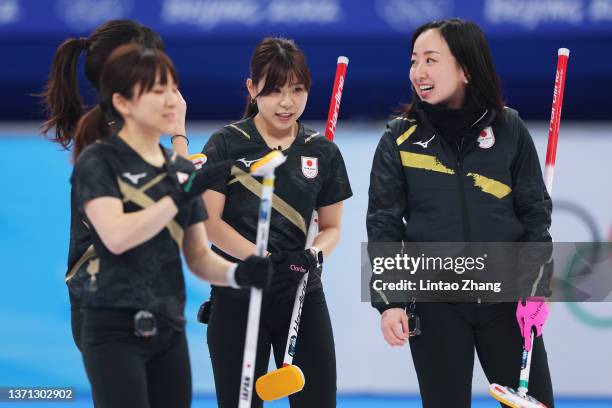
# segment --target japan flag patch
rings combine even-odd
[[[302,156],[301,161],[302,172],[305,177],[309,179],[314,179],[318,174],[318,158]]]
[[[478,141],[478,145],[480,148],[487,149],[493,146],[495,142],[495,139],[491,126],[487,127],[481,131],[477,140]]]

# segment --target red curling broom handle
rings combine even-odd
[[[336,73],[327,121],[325,135],[329,140],[333,141],[334,139],[340,106],[344,83],[346,76],[346,72],[349,60],[344,56],[339,56],[337,62],[337,68]]]
[[[550,122],[544,176],[545,184],[549,194],[552,195],[552,187],[554,172],[561,115],[567,67],[570,51],[566,48],[560,48],[558,51],[558,57],[552,105]]]

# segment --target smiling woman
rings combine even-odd
[[[243,118],[253,117],[255,125],[262,130],[261,134],[268,145],[273,148],[280,147],[282,151],[289,146],[295,138],[297,122],[305,109],[311,84],[311,78],[304,55],[291,40],[269,39],[263,41],[256,49],[253,55],[251,65],[250,76],[245,83],[248,91],[247,104]]]
[[[390,121],[376,151],[371,171],[367,225],[369,242],[511,242],[550,241],[551,201],[544,184],[533,140],[517,112],[503,106],[499,84],[485,36],[476,24],[459,19],[449,19],[426,23],[415,31],[412,38],[410,81],[414,97],[399,116]],[[372,287],[372,305],[381,312],[381,331],[386,342],[392,346],[403,346],[409,341],[424,407],[452,406],[466,408],[471,406],[471,384],[475,349],[490,383],[518,384],[520,358],[524,345],[530,343],[531,326],[537,327],[539,334],[547,313],[526,313],[519,303],[482,304],[474,295],[475,303],[410,303],[410,310],[420,315],[423,323],[421,335],[410,337],[406,309],[410,300],[393,297],[397,302],[389,302],[389,292]],[[534,340],[530,394],[550,407],[553,402],[552,386],[542,335]],[[542,298],[527,298],[527,304],[539,306],[529,310],[546,310]],[[545,286],[529,281],[539,296],[551,293]],[[525,339],[519,327],[527,327]],[[526,297],[535,293],[522,293]]]
[[[409,114],[419,99],[429,104],[458,109],[472,100],[477,106],[492,107],[502,116],[504,104],[498,79],[484,33],[475,25],[445,24],[443,20],[422,25],[413,33],[410,78],[413,92],[417,97],[404,111]]]
[[[446,42],[438,30],[428,30],[418,37],[414,44],[411,62],[410,79],[413,87],[420,99],[432,104],[442,104],[452,108],[459,108],[464,103],[466,87],[468,82],[467,75],[454,58]]]
[[[230,177],[219,182],[203,195],[211,217],[206,222],[214,250],[229,260],[243,259],[255,252],[258,212],[262,184],[248,174],[251,165],[273,150],[281,150],[287,157],[285,164],[277,168],[268,246],[275,272],[270,290],[264,292],[261,316],[262,326],[259,331],[255,374],[257,378],[265,373],[271,345],[278,368],[282,365],[297,285],[305,273],[309,274],[294,362],[302,371],[306,379],[304,390],[290,396],[291,407],[335,407],[336,395],[336,375],[335,354],[332,329],[321,281],[321,264],[335,248],[339,240],[343,201],[352,195],[343,159],[337,146],[318,133],[304,126],[299,120],[306,106],[311,79],[304,54],[291,39],[267,38],[259,43],[252,55],[249,79],[245,82],[248,93],[246,110],[242,120],[228,125],[213,134],[203,150],[212,163],[228,159],[235,160]],[[238,401],[246,323],[249,304],[248,292],[213,286],[211,298],[212,304],[207,334],[219,407],[238,407]],[[306,230],[315,208],[319,210],[319,232],[311,247],[306,248]],[[262,400],[253,394],[252,407],[262,407]]]
[[[87,269],[92,289],[83,303],[83,320],[81,332],[81,350],[96,407],[189,407],[191,402],[191,373],[184,327],[185,290],[180,253],[182,248],[190,269],[198,276],[220,286],[264,288],[269,284],[272,271],[270,260],[253,256],[238,264],[227,262],[209,249],[203,222],[207,215],[200,196],[216,177],[224,177],[229,167],[225,161],[196,172],[191,162],[160,146],[160,135],[174,129],[179,101],[177,73],[171,60],[162,51],[146,49],[134,44],[118,47],[103,66],[100,82],[100,102],[79,121],[74,137],[74,157],[76,161],[71,181],[78,211],[90,231],[95,254],[88,262]]]
[[[141,45],[147,48],[164,50],[163,40],[155,31],[135,21],[129,20],[110,20],[100,25],[86,38],[68,38],[57,49],[54,55],[49,74],[49,80],[44,92],[40,95],[46,108],[47,118],[41,128],[42,133],[52,141],[60,144],[63,148],[70,149],[73,141],[73,132],[85,111],[79,89],[77,68],[82,55],[85,77],[98,93],[100,86],[100,77],[103,67],[113,50],[122,45],[133,43]],[[79,215],[74,202],[75,196],[71,193],[71,204],[70,239],[68,259],[68,266],[65,279],[68,288],[71,308],[71,326],[75,344],[80,350],[80,339],[82,318],[81,305],[87,295],[89,284],[89,277],[85,270],[87,260],[95,256],[88,226]],[[179,116],[172,134],[185,134],[185,103],[183,99]],[[186,142],[180,138],[174,138],[173,146],[179,153],[186,152]]]

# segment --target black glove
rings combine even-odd
[[[267,289],[270,284],[273,272],[272,263],[267,257],[262,257],[251,255],[243,261],[237,264],[234,276],[236,284],[242,288],[246,288],[253,287],[263,289]]]
[[[166,170],[170,179],[174,181],[175,189],[170,195],[178,208],[203,194],[205,190],[216,184],[221,180],[227,179],[229,175],[229,170],[233,163],[232,159],[209,164],[205,163],[200,170],[196,170],[192,164],[187,162],[179,167],[175,160],[171,159],[166,165]]]
[[[278,252],[271,254],[270,258],[271,258],[274,268],[275,275],[278,275],[286,278],[297,285],[305,273],[318,273],[317,262],[315,257],[310,249],[305,250],[296,252]]]

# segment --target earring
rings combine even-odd
[[[250,104],[255,105],[256,103],[256,99],[251,99],[250,102]]]

